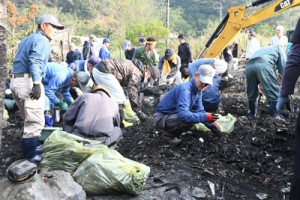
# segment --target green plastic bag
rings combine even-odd
[[[234,123],[236,122],[236,118],[234,117],[230,114],[229,114],[226,116],[219,115],[219,119],[215,122],[220,126],[221,130],[221,132],[226,133],[231,133],[234,129]],[[205,132],[210,131],[203,123],[197,123],[199,124],[195,124],[192,128],[192,130]]]
[[[86,192],[91,195],[107,194],[126,193],[130,194],[135,195],[139,194],[142,190],[150,172],[150,167],[131,160],[124,157],[116,151],[111,149],[106,149],[100,153],[96,153],[91,156],[85,161],[81,164],[73,175],[74,180],[81,185]]]
[[[41,171],[47,171],[62,170],[73,174],[81,163],[94,153],[96,152],[100,152],[104,150],[108,149],[108,147],[104,145],[99,141],[85,139],[81,137],[63,131],[55,131],[45,140],[44,145],[43,159],[41,163]]]

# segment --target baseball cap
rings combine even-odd
[[[72,62],[73,63],[70,63],[68,67],[72,69],[74,71],[76,71],[76,63]]]
[[[58,20],[53,15],[47,14],[43,14],[45,15],[40,16],[37,22],[39,23],[37,24],[47,23],[51,24],[57,28],[57,29],[62,30],[64,29],[64,26],[58,22]]]
[[[139,42],[145,42],[146,41],[145,37],[140,37],[139,40]]]
[[[94,66],[100,61],[102,60],[98,57],[96,56],[91,56],[88,61],[88,63],[92,65],[93,66]]]
[[[80,71],[81,72],[77,72],[76,75],[76,79],[79,85],[81,90],[84,92],[86,92],[88,89],[88,84],[90,77],[86,72]]]
[[[165,55],[165,60],[169,60],[168,61],[172,59],[172,56],[174,52],[173,49],[168,48],[167,50],[166,48]]]
[[[106,38],[104,38],[103,41],[103,43],[110,43],[111,42],[110,39]]]
[[[204,83],[211,85],[213,85],[213,78],[215,74],[215,70],[211,65],[203,64],[205,65],[201,65],[198,70],[199,75],[200,79],[201,82]]]
[[[126,50],[128,47],[129,45],[130,47],[131,43],[129,40],[125,40],[123,44],[123,50]]]

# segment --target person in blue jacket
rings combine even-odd
[[[45,122],[45,126],[52,126],[53,122],[48,118],[51,118],[48,111],[51,111],[56,105],[62,111],[66,111],[69,105],[74,102],[74,101],[70,93],[70,81],[74,72],[70,68],[62,66],[58,64],[54,63],[47,63],[45,74],[42,81],[44,85],[45,89]],[[56,92],[58,92],[61,94],[65,101],[64,101],[56,96]]]
[[[109,47],[111,42],[108,38],[104,38],[103,41],[103,45],[100,49],[99,54],[99,58],[101,58],[103,60],[109,59],[110,57],[110,52]]]
[[[193,78],[199,67],[200,66],[204,64],[207,64],[211,65],[216,69],[216,73],[213,78],[213,85],[208,86],[202,93],[202,101],[204,108],[205,111],[210,112],[214,112],[218,110],[221,100],[221,88],[222,90],[220,74],[219,73],[223,74],[226,73],[228,67],[226,62],[218,59],[208,58],[202,58],[204,59],[199,59],[194,61],[194,62],[189,64],[188,69],[188,74],[190,78]]]
[[[199,123],[203,123],[215,133],[220,134],[220,127],[214,122],[218,119],[217,115],[210,113],[205,112],[202,103],[202,91],[206,89],[208,86],[213,84],[213,78],[215,74],[215,69],[210,65],[202,65],[195,74],[194,78],[187,82],[182,84],[175,87],[165,94],[165,95],[158,105],[154,114],[153,119],[154,126],[165,131],[163,135],[164,139],[167,139],[169,143],[176,144],[181,141],[175,136],[179,136],[182,132],[187,130],[195,124]]]
[[[202,103],[206,112],[215,112],[218,110],[221,100],[221,88],[222,90],[221,84],[221,80],[219,76],[220,75],[215,74],[213,78],[213,85],[208,86],[202,93]]]
[[[36,151],[37,139],[39,137],[44,126],[44,105],[45,99],[44,88],[41,80],[45,72],[46,65],[51,53],[51,45],[50,41],[54,39],[58,30],[64,29],[63,25],[59,23],[55,17],[49,14],[44,14],[37,20],[38,28],[36,32],[30,35],[20,42],[13,64],[13,73],[11,83],[11,90],[14,98],[20,110],[21,116],[24,121],[24,126],[22,140],[21,144],[24,158],[34,162],[38,162],[42,160],[42,156],[38,155]]]

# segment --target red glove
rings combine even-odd
[[[210,113],[206,113],[206,122],[211,123],[215,122],[218,118],[218,115]]]

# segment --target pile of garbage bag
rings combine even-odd
[[[148,177],[150,172],[150,167],[140,163],[131,160],[124,157],[115,150],[111,149],[97,141],[85,139],[75,135],[62,131],[53,131],[44,143],[43,161],[41,163],[41,170],[46,171],[63,170],[72,174],[75,181],[83,187],[87,194],[97,195],[102,194],[107,194],[126,193],[136,195],[141,192]]]

